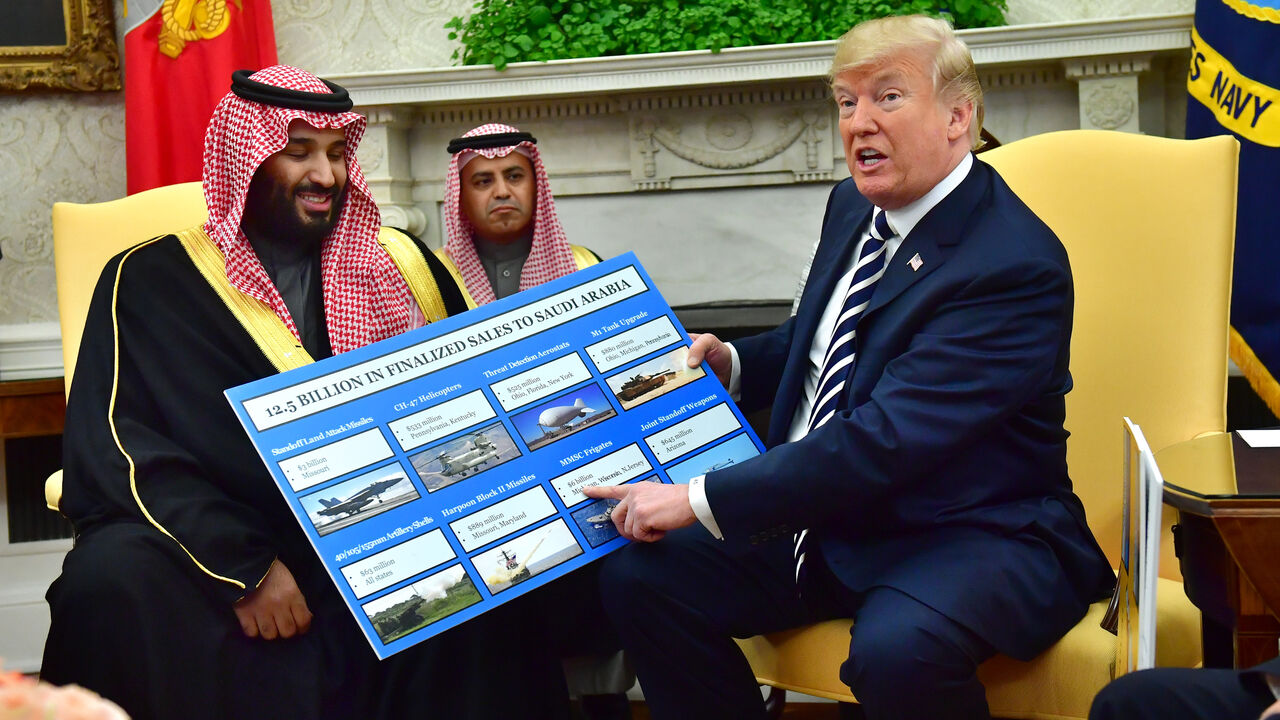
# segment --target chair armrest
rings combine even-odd
[[[44,487],[46,503],[47,507],[51,510],[56,511],[60,511],[59,504],[62,493],[62,489],[63,471],[60,469],[55,471],[46,479]]]

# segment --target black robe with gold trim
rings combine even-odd
[[[223,390],[279,372],[271,359],[271,338],[233,310],[193,261],[190,232],[145,242],[111,259],[101,275],[89,311],[66,416],[62,511],[76,524],[77,540],[48,596],[52,620],[42,673],[47,680],[82,684],[120,703],[135,719],[251,717],[387,717],[408,712],[441,717],[491,717],[515,697],[536,716],[558,716],[565,699],[558,663],[544,655],[532,624],[519,616],[520,608],[503,607],[379,664],[223,395]],[[289,640],[251,640],[242,635],[232,604],[257,586],[277,557],[291,570],[315,617],[311,633]],[[465,308],[446,272],[415,237],[419,264],[404,252],[392,254],[429,320],[433,301],[450,315]],[[515,696],[494,691],[495,676]]]

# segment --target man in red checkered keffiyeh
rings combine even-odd
[[[297,229],[277,218],[253,216],[305,214],[322,215],[321,226],[331,230],[312,241],[320,242],[320,270],[324,310],[313,329],[321,335],[326,325],[333,353],[339,353],[404,332],[415,324],[415,304],[404,279],[376,240],[381,218],[354,153],[366,129],[366,118],[352,111],[345,89],[337,93],[317,76],[289,66],[276,65],[251,74],[239,73],[232,89],[217,106],[206,133],[203,188],[210,215],[204,229],[225,256],[227,278],[238,290],[269,305],[292,332],[310,346],[295,314],[304,312],[302,302],[292,302],[286,287],[295,276],[285,268],[282,277],[273,272],[276,257],[286,266],[293,260],[290,251],[307,253],[315,248],[299,246]],[[334,177],[318,182],[309,174],[296,186],[275,188],[284,195],[284,206],[253,202],[255,193],[265,194],[271,179],[285,186],[301,175],[267,178],[273,163],[289,164],[288,159],[303,150],[292,138],[299,131],[340,131]],[[319,202],[296,209],[309,189]],[[327,107],[324,98],[304,98],[307,93],[335,98]],[[261,229],[259,236],[247,237],[245,230]],[[328,203],[327,212],[315,209]],[[345,167],[345,181],[338,176]]]
[[[409,465],[388,456],[350,477],[283,496],[268,467],[297,467],[324,450],[303,436],[260,456],[226,399],[225,391],[467,309],[454,280],[426,246],[405,232],[379,226],[379,215],[354,154],[366,124],[344,89],[292,67],[275,66],[257,72],[237,71],[208,128],[204,157],[207,222],[137,243],[106,262],[90,304],[66,413],[61,511],[76,527],[76,540],[47,596],[51,621],[40,671],[50,682],[80,684],[116,702],[133,718],[289,718],[295,720],[402,717],[429,710],[440,717],[479,720],[510,715],[515,697],[522,717],[557,718],[569,716],[560,663],[541,624],[546,614],[531,604],[510,604],[422,642],[408,636],[434,619],[419,588],[475,590],[458,562],[404,570],[415,587],[386,587],[380,598],[361,594],[362,606],[348,606],[310,538],[332,532],[369,533],[368,524],[326,523],[315,514],[326,498],[365,486],[368,474]],[[386,644],[397,641],[394,655],[378,661],[352,611]],[[417,496],[420,479],[410,473],[379,510],[400,507],[393,499]]]
[[[443,250],[436,253],[448,266],[465,290],[470,306],[480,305],[564,276],[599,260],[590,250],[570,245],[557,216],[547,176],[534,136],[507,125],[491,123],[473,129],[449,143],[451,159],[446,178],[444,221],[447,237]]]

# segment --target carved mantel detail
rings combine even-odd
[[[1138,102],[1129,88],[1119,82],[1104,81],[1091,89],[1083,104],[1084,115],[1094,127],[1110,130],[1120,129],[1132,119]]]
[[[1138,112],[1139,102],[1139,76],[1152,70],[1153,53],[1140,53],[1128,55],[1067,59],[1063,63],[1067,77],[1078,82],[1080,127],[1131,132],[1140,132]]]
[[[422,235],[429,224],[426,212],[413,201],[409,154],[412,141],[411,133],[417,122],[417,112],[410,107],[392,106],[364,108],[368,120],[365,135],[358,151],[359,159],[368,184],[378,202],[383,224],[406,229],[415,234]]]
[[[811,101],[802,105],[787,107],[747,104],[737,108],[716,108],[708,110],[633,114],[630,119],[631,131],[632,178],[638,190],[672,189],[674,178],[679,187],[688,188],[725,186],[727,180],[738,186],[830,180],[833,176],[832,107]],[[819,151],[824,143],[826,152]]]
[[[724,177],[734,177],[733,184],[756,184],[790,182],[808,182],[832,178],[832,123],[828,121],[832,110],[825,105],[810,105],[779,111],[764,105],[741,109],[720,109],[690,113],[642,114],[631,118],[631,169],[637,190],[656,190],[672,187],[672,178],[680,178],[684,187],[722,186]],[[828,144],[826,154],[820,154],[819,147]]]

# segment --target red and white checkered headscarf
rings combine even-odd
[[[521,142],[514,146],[463,150],[452,156],[446,177],[444,222],[447,232],[446,251],[460,272],[468,292],[478,305],[484,305],[496,299],[486,273],[479,259],[472,240],[474,229],[461,210],[460,159],[478,154],[490,159],[507,156],[518,148],[531,160],[536,180],[536,202],[533,237],[530,252],[522,267],[519,289],[525,290],[574,272],[578,269],[566,236],[559,222],[545,169],[535,143]],[[461,137],[468,138],[483,135],[521,132],[516,128],[503,124],[491,123],[472,129]]]
[[[366,127],[366,118],[354,112],[320,112],[281,107],[250,101],[230,92],[217,104],[205,136],[203,190],[210,214],[204,229],[224,254],[228,281],[239,290],[269,305],[296,337],[300,335],[284,302],[240,227],[250,181],[265,159],[287,146],[289,122],[299,118],[317,129],[342,129],[345,133],[347,176],[345,200],[336,226],[321,246],[321,274],[325,314],[331,347],[335,355],[403,332],[414,326],[415,302],[403,277],[376,239],[382,219],[354,154]],[[333,93],[317,76],[290,66],[276,65],[254,72],[251,80],[272,86],[314,93]]]

